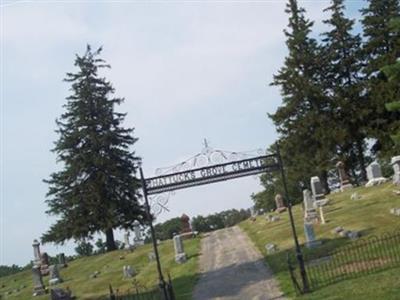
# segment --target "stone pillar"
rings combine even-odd
[[[314,222],[318,221],[318,215],[315,206],[314,200],[311,193],[312,192],[307,189],[303,190],[303,196],[304,210],[305,214],[304,216],[305,222]]]
[[[350,184],[350,179],[345,170],[345,164],[341,161],[339,161],[336,165],[336,166],[338,170],[341,186],[340,188],[342,192],[343,191],[353,187],[351,183]]]
[[[124,239],[125,249],[130,249],[130,243],[129,239],[130,233],[128,232],[127,231],[124,235]]]
[[[175,235],[173,238],[174,247],[175,251],[175,261],[178,263],[182,263],[186,262],[186,255],[184,251],[184,247],[182,239],[180,236],[181,235]]]
[[[398,185],[400,185],[400,156],[395,156],[391,158],[391,164],[393,167],[394,173],[393,180],[393,184]]]
[[[286,210],[286,208],[284,204],[284,200],[281,194],[277,194],[275,197],[276,210],[275,211],[279,213],[280,213]]]
[[[40,265],[41,261],[40,244],[35,238],[32,245],[33,246],[34,260],[34,265]]]
[[[33,296],[37,296],[45,294],[46,292],[45,286],[44,286],[42,278],[41,271],[39,266],[34,266],[32,267],[33,285]]]
[[[315,209],[314,205],[314,201],[312,197],[311,193],[308,189],[304,189],[306,190],[303,190],[303,197],[304,207],[305,211],[307,211]]]

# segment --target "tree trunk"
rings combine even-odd
[[[331,190],[330,190],[328,182],[328,172],[325,170],[321,172],[321,176],[320,177],[323,189],[324,189],[326,194],[329,194]]]
[[[117,249],[115,242],[113,233],[113,229],[112,228],[105,230],[106,238],[106,242],[107,252],[112,251]]]
[[[367,176],[365,166],[365,159],[364,155],[363,150],[362,140],[357,140],[356,144],[357,144],[358,159],[360,166],[360,173],[361,181],[367,181]]]

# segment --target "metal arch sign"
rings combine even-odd
[[[148,195],[166,192],[207,184],[213,183],[246,176],[254,175],[265,172],[276,171],[280,169],[280,165],[277,155],[273,154],[240,160],[193,169],[180,172],[152,177],[145,179],[146,190]]]

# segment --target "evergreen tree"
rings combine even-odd
[[[396,101],[396,95],[392,93],[395,88],[396,83],[392,81],[387,81],[381,69],[387,65],[394,64],[399,56],[400,50],[400,33],[392,30],[390,24],[390,20],[400,16],[400,7],[399,0],[369,0],[369,6],[362,10],[363,17],[362,21],[364,33],[365,41],[363,48],[365,57],[366,64],[363,72],[367,80],[366,89],[370,106],[370,113],[368,117],[370,125],[370,132],[373,137],[377,138],[377,143],[374,145],[373,150],[380,153],[383,157],[390,155],[393,146],[393,142],[390,138],[390,128],[395,121],[399,118],[399,114],[388,112],[385,108],[385,103],[389,102]]]
[[[394,153],[398,153],[400,150],[400,61],[398,57],[396,63],[383,67],[382,70],[386,77],[388,81],[394,83],[392,86],[393,90],[392,91],[393,99],[396,99],[396,101],[390,102],[385,104],[386,109],[390,112],[395,113],[399,116],[396,122],[393,122],[392,126],[389,131],[391,135],[392,140],[394,144]],[[400,18],[392,20],[390,24],[394,32],[400,32]]]
[[[331,4],[325,11],[331,12],[331,18],[323,22],[329,25],[330,31],[323,34],[323,57],[325,61],[323,65],[323,86],[326,96],[330,98],[330,109],[333,113],[331,122],[335,125],[335,135],[331,138],[334,138],[337,146],[336,150],[338,158],[345,161],[347,167],[355,172],[356,169],[360,170],[361,180],[366,180],[365,162],[364,152],[366,147],[365,140],[366,136],[365,127],[366,116],[368,112],[365,108],[366,99],[362,95],[362,82],[360,76],[362,68],[362,59],[360,51],[361,42],[361,38],[358,34],[354,35],[352,33],[354,21],[345,17],[344,10],[343,0],[332,0]]]
[[[78,69],[76,73],[67,73],[65,81],[71,83],[72,94],[67,98],[67,102],[64,106],[65,111],[57,122],[59,138],[56,142],[53,150],[64,167],[61,171],[51,174],[50,179],[44,181],[50,184],[46,202],[49,207],[47,214],[60,217],[41,238],[43,242],[62,243],[68,239],[82,240],[92,237],[94,233],[104,232],[106,236],[107,251],[116,250],[116,245],[113,233],[113,228],[131,228],[135,220],[143,221],[145,215],[143,207],[138,203],[140,181],[135,177],[137,166],[140,160],[129,148],[138,140],[132,136],[133,129],[124,129],[122,125],[125,115],[114,111],[114,106],[120,104],[124,99],[113,97],[114,89],[109,81],[97,74],[103,68],[110,68],[99,56],[101,48],[93,52],[89,45],[84,56],[76,56],[75,65]]]
[[[299,8],[296,0],[289,0],[286,11],[290,15],[288,29],[284,31],[287,38],[288,55],[285,59],[284,65],[275,76],[272,85],[280,86],[283,103],[274,114],[269,115],[275,124],[282,141],[281,149],[283,154],[287,154],[285,164],[292,179],[305,187],[309,185],[310,176],[319,175],[328,193],[330,191],[327,182],[327,169],[331,168],[332,162],[330,161],[334,148],[334,141],[331,137],[332,128],[329,124],[332,119],[329,109],[329,104],[321,87],[321,67],[322,61],[319,47],[315,39],[310,37],[311,29],[314,23],[306,19],[304,8]]]

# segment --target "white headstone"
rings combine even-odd
[[[126,278],[131,278],[136,275],[136,271],[131,267],[133,266],[128,265],[124,265],[123,268],[123,277]]]
[[[180,235],[175,235],[173,238],[174,247],[175,251],[175,261],[178,263],[182,263],[186,262],[186,255],[184,251],[184,247],[182,239]]]
[[[367,187],[381,184],[385,182],[386,182],[386,178],[382,177],[381,169],[380,165],[376,162],[372,162],[366,169],[367,173],[368,180],[369,180],[367,184],[366,185]]]
[[[391,158],[391,164],[393,167],[394,173],[393,180],[393,184],[398,185],[400,185],[400,156],[395,156]]]
[[[39,244],[38,240],[34,239],[33,242],[32,247],[33,245],[34,261],[34,265],[40,265],[41,263],[41,259],[40,246],[40,242]]]
[[[181,235],[175,235],[173,238],[174,247],[175,251],[175,255],[176,254],[184,253],[184,248],[182,240],[183,239],[179,236]]]

